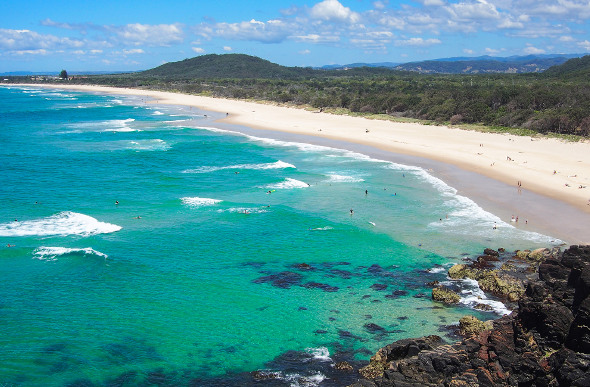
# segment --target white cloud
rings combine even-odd
[[[463,52],[466,54],[470,55],[474,55],[475,53],[475,51],[470,49],[463,49]]]
[[[373,7],[378,10],[382,10],[386,8],[388,3],[388,1],[387,0],[385,1],[373,1]]]
[[[586,40],[582,42],[578,42],[578,46],[585,50],[586,52],[590,51],[590,41]]]
[[[320,43],[340,42],[340,37],[336,36],[323,36],[316,34],[308,34],[310,35],[294,36],[291,38],[298,42],[313,43],[317,44]]]
[[[487,54],[494,55],[498,54],[502,51],[495,49],[489,48],[485,48],[485,50],[484,50]]]
[[[124,48],[123,53],[127,55],[136,54],[142,54],[146,52],[142,49],[125,49]]]
[[[546,52],[545,50],[534,47],[531,45],[527,45],[527,47],[522,51],[525,53],[531,55],[539,54],[543,54]]]
[[[399,40],[395,41],[395,45],[398,46],[405,46],[422,47],[426,47],[443,43],[438,39],[424,39],[419,37],[417,38],[412,38],[405,40]]]
[[[166,46],[176,43],[181,43],[183,40],[183,32],[180,24],[169,24],[151,25],[135,23],[136,24],[130,24],[120,27],[112,27],[108,28],[117,35],[117,39],[126,44],[135,45]]]
[[[16,55],[47,55],[49,52],[47,50],[43,49],[38,49],[36,50],[21,50],[13,51],[12,53]]]
[[[306,50],[302,50],[298,52],[299,54],[303,55],[307,55],[311,54],[311,51],[308,49],[304,49]]]
[[[425,6],[441,6],[445,5],[445,2],[442,0],[415,0],[421,3]]]
[[[192,47],[192,49],[195,53],[200,54],[206,53],[205,52],[205,50],[203,48],[199,47]]]
[[[500,14],[494,5],[488,3],[484,0],[480,0],[476,2],[460,2],[455,4],[451,4],[447,9],[457,20],[474,20],[479,21],[487,19],[491,19],[496,20],[500,18]]]
[[[319,19],[329,21],[335,21],[351,23],[357,23],[360,19],[360,15],[349,8],[344,6],[337,0],[325,0],[313,6],[310,11],[310,16],[315,19]]]
[[[202,24],[194,29],[197,34],[207,39],[218,37],[226,39],[239,40],[251,40],[266,43],[278,43],[284,41],[289,34],[290,26],[279,20],[270,20],[266,22],[259,21],[252,19],[253,20],[236,23],[217,23],[212,25],[206,24]]]
[[[224,46],[223,49],[224,51],[229,52],[227,51],[232,51],[232,47],[228,46]]]
[[[84,42],[80,40],[72,39],[65,37],[59,37],[52,35],[43,35],[33,31],[25,30],[0,29],[0,49],[8,51],[16,51],[24,53],[34,52],[37,50],[43,50],[75,48],[80,48],[84,46]]]

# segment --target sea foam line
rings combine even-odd
[[[194,207],[210,206],[222,202],[222,200],[216,199],[207,198],[195,197],[184,197],[180,199],[183,203],[183,204]]]
[[[65,211],[54,215],[44,218],[19,222],[19,221],[8,223],[0,224],[0,236],[9,237],[32,236],[71,235],[75,235],[86,236],[107,233],[112,233],[121,230],[120,226],[113,224],[101,222],[94,218],[86,215],[69,211]]]
[[[58,259],[58,257],[71,255],[92,256],[96,256],[105,258],[109,257],[105,254],[100,252],[90,247],[82,248],[49,247],[41,246],[34,251],[35,259],[50,261],[54,261]]]
[[[328,177],[328,181],[331,182],[337,183],[341,182],[348,183],[353,182],[351,183],[358,182],[362,182],[365,180],[364,179],[352,176],[343,175],[335,174],[329,174]]]
[[[279,160],[273,163],[249,164],[241,164],[225,166],[203,166],[198,168],[185,170],[183,173],[204,173],[213,172],[221,170],[234,169],[242,169],[261,170],[274,169],[297,168],[293,165]]]

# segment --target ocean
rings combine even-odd
[[[482,294],[469,282],[460,283],[461,305],[447,308],[431,300],[429,281],[447,281],[446,270],[455,263],[480,255],[485,247],[513,249],[548,247],[561,243],[553,237],[520,229],[488,212],[422,168],[381,160],[348,150],[254,136],[215,123],[226,114],[199,111],[195,108],[153,104],[140,97],[116,96],[31,87],[0,87],[0,262],[0,359],[1,385],[225,385],[330,386],[345,382],[332,372],[336,360],[365,361],[379,348],[398,339],[434,334],[442,335],[466,313],[488,320],[509,312],[508,306]],[[472,309],[478,303],[490,304],[492,312]],[[255,381],[250,371],[259,371]]]

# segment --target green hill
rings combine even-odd
[[[545,73],[546,76],[553,77],[558,77],[564,79],[570,80],[577,79],[583,79],[586,83],[589,78],[590,80],[590,54],[584,57],[571,59],[564,63],[560,65],[549,68]]]
[[[315,71],[309,68],[291,67],[282,66],[260,58],[243,54],[209,54],[179,61],[167,63],[156,68],[138,73],[138,75],[180,79],[208,78],[259,79],[294,79],[313,74]]]

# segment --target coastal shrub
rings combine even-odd
[[[450,119],[450,121],[451,125],[455,125],[460,124],[463,120],[463,116],[460,114],[454,114]]]

